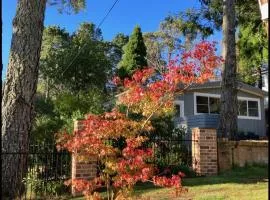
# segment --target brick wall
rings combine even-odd
[[[192,166],[194,171],[201,175],[213,175],[217,174],[217,139],[216,129],[209,129],[193,128],[192,131]]]
[[[86,157],[83,156],[78,153],[73,153],[72,156],[72,176],[71,174],[72,179],[83,179],[90,180],[96,177],[97,169],[97,162],[95,158],[93,156],[92,158]],[[83,123],[83,121],[75,121],[74,124],[74,131],[81,130],[84,128]],[[78,193],[73,186],[71,191],[73,196],[78,196],[82,194],[80,193]]]
[[[224,171],[232,168],[233,165],[242,167],[246,165],[247,164],[268,164],[268,141],[266,140],[261,140],[257,141],[253,140],[233,141],[230,141],[226,139],[219,139],[218,142],[218,155],[219,171]]]

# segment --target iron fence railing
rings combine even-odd
[[[12,159],[19,159],[27,155],[27,171],[26,175],[22,179],[22,183],[18,189],[18,191],[22,191],[18,199],[57,199],[61,195],[69,195],[69,188],[64,185],[64,181],[71,177],[71,156],[69,152],[63,150],[59,151],[56,149],[55,145],[51,144],[35,144],[29,146],[29,150],[26,152],[2,152],[1,157],[3,159],[7,158],[12,164]]]

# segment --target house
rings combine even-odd
[[[195,127],[208,128],[218,128],[220,107],[221,81],[211,81],[203,84],[195,84],[191,85],[183,95],[176,97],[175,102],[176,113],[175,122],[176,126],[181,126],[187,128],[187,138],[191,140],[191,128]],[[268,93],[258,88],[239,82],[238,83],[238,131],[247,134],[254,134],[263,138],[266,134],[266,128],[264,106],[264,98]]]

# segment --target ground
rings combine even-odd
[[[172,200],[170,199],[180,200],[239,200],[243,199],[248,200],[268,200],[268,166],[250,166],[243,168],[235,168],[234,170],[222,173],[217,176],[206,177],[186,178],[183,180],[183,184],[189,191],[177,198],[172,198],[171,191],[168,189],[162,188],[158,188],[150,184],[137,184],[135,191],[137,195],[143,195],[144,199],[151,200]],[[74,198],[77,200],[81,200],[84,198]]]

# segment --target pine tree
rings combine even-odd
[[[137,69],[141,69],[147,66],[146,55],[146,46],[145,46],[141,30],[139,26],[136,26],[133,31],[129,39],[129,42],[123,47],[124,53],[120,62],[118,66],[118,75],[122,78],[126,77],[131,76],[133,72]]]
[[[20,0],[17,4],[16,14],[13,20],[13,31],[9,59],[8,69],[3,93],[2,104],[2,152],[6,152],[5,156],[1,157],[2,165],[2,178],[1,176],[2,186],[1,199],[20,199],[20,195],[24,192],[24,185],[22,181],[26,174],[27,170],[27,154],[23,153],[28,151],[29,136],[34,116],[34,108],[33,104],[37,86],[42,36],[45,11],[47,0]],[[59,2],[60,10],[64,11],[67,6],[67,10],[73,7],[75,13],[85,6],[85,0],[63,0]],[[17,153],[22,151],[22,155]]]

